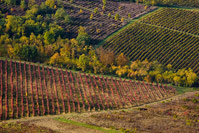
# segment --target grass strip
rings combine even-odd
[[[111,133],[119,133],[119,131],[114,130],[110,129],[106,129],[96,126],[87,124],[74,121],[63,118],[55,118],[55,120],[66,123],[79,126],[92,129],[101,131]]]
[[[175,86],[175,88],[177,92],[177,94],[182,94],[188,92],[190,92],[199,91],[199,88],[195,88],[185,87],[179,87]]]

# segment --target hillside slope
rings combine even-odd
[[[1,89],[0,98],[0,119],[18,118],[26,116],[35,116],[51,114],[58,114],[72,112],[81,112],[93,110],[100,110],[113,109],[126,108],[167,98],[175,94],[175,89],[171,87],[166,86],[157,84],[157,85],[141,82],[137,82],[129,80],[116,79],[113,77],[109,78],[102,76],[92,76],[88,74],[72,72],[65,70],[61,70],[57,68],[44,67],[39,65],[35,66],[35,65],[27,62],[23,63],[19,62],[15,62],[4,60],[0,60],[0,85]]]

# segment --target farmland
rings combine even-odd
[[[164,27],[175,30],[181,31],[186,33],[190,33],[194,35],[199,35],[199,16],[198,12],[189,10],[174,9],[168,8],[164,8],[162,9],[157,11],[149,15],[148,15],[141,20],[141,22],[145,23],[159,26]]]
[[[93,45],[95,45],[104,39],[113,32],[114,32],[122,27],[135,17],[137,17],[150,11],[156,9],[156,7],[149,7],[145,10],[144,6],[142,5],[137,5],[134,3],[125,3],[127,4],[110,1],[107,2],[106,10],[102,10],[102,2],[98,0],[90,1],[78,0],[71,4],[70,2],[64,1],[63,0],[64,8],[69,15],[70,15],[72,20],[72,24],[66,25],[62,25],[62,27],[68,31],[71,36],[72,37],[73,37],[77,36],[77,32],[78,28],[80,25],[85,27],[87,32],[91,37],[91,41]],[[115,20],[114,17],[117,12],[120,16],[118,20]],[[91,14],[93,14],[93,18],[91,20],[90,18]],[[121,22],[121,18],[125,18],[123,22]],[[83,12],[84,13],[80,13],[80,8]],[[94,9],[97,9],[97,12],[95,13]],[[110,12],[111,16],[107,16]],[[127,15],[130,14],[130,17]]]
[[[191,68],[198,74],[199,70],[198,69],[199,64],[198,55],[199,48],[198,42],[199,44],[198,29],[198,21],[191,21],[191,20],[196,20],[199,18],[197,13],[195,12],[177,9],[167,9],[163,8],[165,9],[160,9],[145,17],[141,18],[141,20],[131,24],[116,35],[111,37],[104,41],[102,45],[106,49],[113,50],[116,54],[123,53],[127,56],[132,60],[138,60],[136,59],[142,60],[147,59],[151,61],[156,60],[164,65],[171,64],[176,70],[182,68]],[[190,18],[185,20],[183,16],[184,12],[187,13]],[[178,12],[178,17],[174,17],[177,19],[171,19],[176,14],[172,12]],[[165,16],[169,16],[168,18]]]
[[[129,133],[134,132],[199,132],[199,105],[199,17],[198,0],[77,0],[0,0],[0,132],[59,132],[63,133],[68,132],[80,132],[84,133],[95,132],[125,132]]]
[[[0,105],[1,113],[0,115],[1,119],[20,118],[27,116],[37,116],[51,114],[57,114],[73,112],[80,112],[96,110],[102,110],[113,109],[126,108],[152,102],[170,97],[175,95],[175,88],[167,86],[158,84],[150,84],[143,82],[139,82],[135,81],[111,78],[100,76],[92,76],[87,74],[79,73],[72,72],[65,70],[56,69],[48,67],[44,67],[28,63],[15,62],[4,60],[6,61],[1,60],[0,63],[1,77],[0,81],[1,85],[1,90]]]
[[[71,23],[66,23],[62,21],[57,22],[66,32],[65,34],[70,38],[74,38],[76,37],[78,33],[77,33],[79,26],[81,26],[85,27],[86,31],[91,37],[91,44],[95,45],[104,39],[113,32],[114,32],[122,27],[134,18],[146,13],[152,10],[156,9],[156,7],[151,6],[146,9],[145,10],[144,5],[138,5],[134,3],[124,3],[112,2],[114,1],[107,2],[107,6],[105,12],[103,9],[102,11],[102,6],[101,1],[97,0],[98,1],[87,1],[79,0],[81,1],[76,1],[73,3],[68,2],[70,1],[61,1],[61,5],[70,17],[71,19]],[[1,11],[10,15],[23,16],[27,13],[26,12],[22,10],[21,10],[19,6],[13,6],[9,5],[8,7],[5,3],[0,3]],[[119,16],[118,20],[115,20],[114,17],[117,12]],[[12,13],[10,10],[12,7],[14,10]],[[95,8],[97,8],[97,12],[93,12]],[[121,18],[125,18],[123,22],[121,22]],[[93,14],[93,18],[92,19],[90,18],[91,14]],[[110,12],[111,16],[107,16]],[[51,19],[51,23],[55,20]],[[41,3],[41,0],[36,2]],[[53,8],[52,12],[56,11]],[[92,4],[92,7],[88,6]],[[94,2],[95,4],[92,3]]]

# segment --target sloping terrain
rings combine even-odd
[[[1,89],[0,98],[0,119],[20,118],[26,116],[37,116],[51,114],[57,114],[73,112],[81,112],[93,110],[102,110],[113,109],[126,108],[152,102],[163,99],[173,96],[176,92],[174,88],[168,86],[157,84],[151,84],[143,82],[119,79],[112,77],[97,76],[83,73],[78,73],[65,70],[61,70],[57,68],[51,68],[33,64],[26,62],[23,63],[19,62],[15,62],[4,60],[0,60],[0,85]]]
[[[188,68],[192,68],[195,73],[199,74],[199,54],[198,56],[199,48],[199,38],[198,34],[199,24],[197,20],[199,18],[199,14],[194,11],[185,10],[179,9],[172,9],[162,8],[150,14],[145,16],[138,21],[131,24],[124,29],[120,32],[104,41],[102,45],[105,49],[114,51],[116,55],[123,53],[127,56],[132,60],[143,60],[147,59],[150,61],[156,60],[162,64],[166,66],[166,65],[170,64],[176,69]],[[189,18],[185,18],[186,15]]]

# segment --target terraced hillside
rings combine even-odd
[[[25,62],[25,63],[0,60],[0,120],[14,118],[20,118],[26,116],[36,116],[52,114],[56,114],[74,112],[81,112],[93,110],[100,110],[113,109],[126,108],[167,98],[175,94],[175,89],[171,87],[166,86],[157,84],[149,84],[144,82],[140,82],[128,80],[116,79],[113,77],[109,78],[102,76],[93,76],[88,74],[72,72],[66,70],[62,70],[55,68],[46,67]]]
[[[199,14],[193,11],[177,9],[170,9],[164,8],[158,10],[151,14],[132,24],[114,36],[107,39],[102,45],[106,49],[113,50],[117,55],[123,53],[128,56],[132,60],[138,60],[136,59],[142,60],[147,59],[150,61],[156,60],[162,64],[166,65],[171,64],[175,69],[186,68],[192,68],[198,75],[199,73],[199,35],[198,37],[199,29],[199,24],[198,22]],[[184,19],[186,15],[188,18]]]

